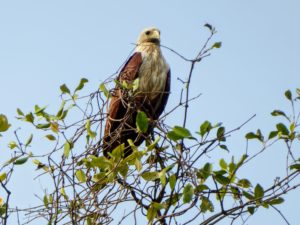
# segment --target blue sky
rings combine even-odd
[[[203,93],[198,101],[191,104],[192,113],[189,118],[188,125],[192,130],[197,131],[200,123],[206,120],[217,122],[221,121],[230,129],[239,125],[256,112],[256,118],[231,140],[232,154],[241,155],[245,147],[244,133],[257,128],[268,131],[274,127],[275,121],[269,115],[274,108],[290,109],[283,97],[284,90],[299,88],[300,16],[299,12],[300,2],[296,0],[283,1],[279,0],[251,1],[232,0],[224,1],[181,1],[177,0],[169,1],[87,1],[70,0],[60,1],[15,0],[15,1],[0,1],[0,113],[6,114],[16,129],[20,125],[14,118],[17,106],[27,112],[36,104],[57,108],[59,101],[59,86],[64,83],[72,87],[76,86],[81,77],[89,78],[88,90],[94,91],[102,81],[115,72],[124,61],[132,49],[133,45],[142,29],[149,26],[157,26],[162,32],[162,44],[174,49],[188,58],[195,56],[209,34],[202,24],[209,23],[215,26],[218,32],[214,40],[223,42],[222,48],[213,52],[212,56],[197,65],[192,81],[192,95]],[[277,172],[284,176],[284,164],[281,160],[286,155],[279,150],[283,146],[277,146],[259,160],[257,164],[244,173],[268,184],[273,182]],[[41,191],[41,186],[37,180],[30,184],[26,179],[32,175],[33,167],[23,171],[16,171],[15,184],[15,200],[22,205],[30,204],[30,199]],[[162,50],[172,70],[172,92],[167,108],[170,109],[177,104],[181,87],[176,77],[186,79],[188,72],[188,65],[171,52]],[[274,211],[261,209],[247,224],[283,224],[282,219]],[[295,206],[300,195],[294,194],[287,198],[286,205],[280,208],[292,224],[296,224],[300,218]],[[183,116],[181,111],[167,121],[173,126]],[[6,139],[0,139],[0,154],[7,154]],[[24,126],[20,133],[25,136],[31,132],[30,127]],[[28,189],[33,193],[24,195]]]

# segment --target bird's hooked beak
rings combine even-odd
[[[160,34],[159,30],[155,29],[156,30],[153,30],[152,34],[149,40],[149,41],[153,43],[158,44],[160,43]]]
[[[145,29],[141,34],[138,40],[137,44],[149,43],[160,44],[160,31],[156,28],[147,28],[149,29]]]

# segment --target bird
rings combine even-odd
[[[163,55],[160,46],[160,30],[155,27],[151,27],[145,29],[141,32],[137,41],[135,49],[133,53],[126,62],[117,77],[115,87],[113,88],[108,109],[106,122],[104,132],[102,149],[105,157],[110,157],[108,153],[113,151],[119,145],[124,144],[123,158],[127,157],[133,152],[128,142],[128,138],[132,140],[135,146],[139,146],[147,137],[154,128],[154,124],[164,110],[168,100],[170,92],[171,73],[170,68]],[[143,133],[137,131],[136,122],[136,117],[139,111],[144,112],[148,118],[149,124],[147,131]],[[137,83],[136,91],[134,88],[124,88],[124,84],[127,86],[132,86]]]

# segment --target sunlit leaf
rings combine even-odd
[[[175,141],[186,138],[193,138],[189,130],[183,127],[177,126],[176,126],[172,129],[173,130],[167,133],[167,137],[174,141]]]
[[[0,176],[0,182],[2,182],[7,178],[7,174],[4,172],[5,173],[1,173]]]
[[[186,184],[188,185],[185,185],[183,192],[183,203],[188,203],[192,200],[194,193],[194,189],[192,185],[190,184]]]
[[[212,126],[210,122],[209,121],[205,121],[201,124],[200,129],[200,135],[203,137],[206,133],[210,133],[209,132],[212,128]]]
[[[17,144],[15,141],[10,141],[12,142],[9,142],[8,147],[11,149],[13,149],[19,146]]]
[[[0,132],[4,132],[8,130],[11,125],[9,124],[6,116],[2,114],[0,114]]]
[[[149,222],[148,224],[152,224],[152,222],[155,218],[157,214],[157,209],[154,208],[152,204],[148,209],[147,212],[147,218]]]
[[[67,140],[64,145],[64,157],[67,158],[69,157],[69,154],[71,149],[71,145]]]
[[[78,181],[82,183],[85,182],[86,182],[86,176],[84,172],[82,171],[84,170],[77,170],[75,174],[77,179],[78,179]]]
[[[59,131],[59,124],[55,122],[53,122],[50,124],[50,128],[54,133],[58,133]]]
[[[136,125],[139,132],[146,133],[148,129],[148,119],[146,113],[142,111],[138,111],[136,119]]]
[[[177,179],[175,174],[172,174],[169,178],[169,182],[171,190],[173,190],[175,187]]]
[[[91,130],[91,121],[88,119],[85,125],[85,127],[89,136],[93,139],[96,137],[97,133]]]
[[[150,172],[145,172],[141,174],[142,178],[147,181],[153,181],[157,179],[159,179],[159,172],[155,171],[156,172],[152,172],[148,171]]]
[[[228,165],[227,164],[225,160],[223,159],[222,158],[219,162],[220,167],[224,170],[227,170]]]
[[[99,88],[100,92],[101,90],[107,98],[110,97],[110,94],[104,83],[101,83]]]

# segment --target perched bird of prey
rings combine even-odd
[[[103,151],[105,156],[120,144],[124,143],[125,147],[124,154],[124,158],[132,153],[131,148],[126,140],[131,139],[137,146],[141,144],[153,129],[153,122],[159,118],[165,107],[167,102],[170,90],[170,69],[162,54],[160,47],[160,31],[156,28],[146,28],[139,36],[134,53],[127,61],[117,77],[117,83],[113,91],[108,111],[108,116],[105,127],[105,131],[103,141]],[[138,111],[144,111],[150,121],[148,130],[143,134],[137,132],[136,125],[136,117]],[[124,82],[130,86],[135,83],[138,83],[136,90],[132,89],[131,90],[124,88]]]

